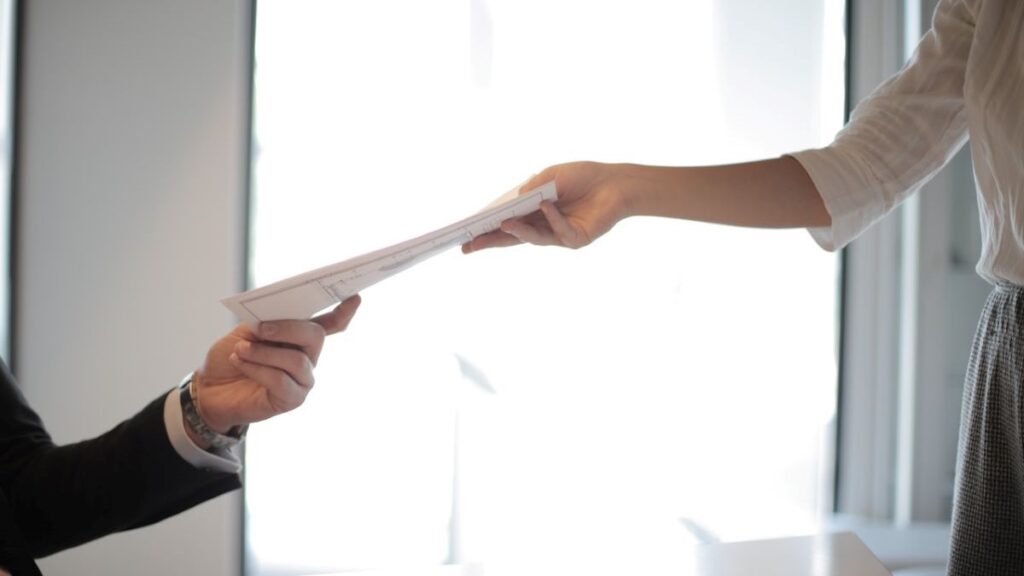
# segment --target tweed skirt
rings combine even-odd
[[[997,286],[988,298],[977,329],[965,381],[960,432],[948,576],[1024,576],[1024,403],[1021,398],[1024,379],[1024,288],[1015,286]]]

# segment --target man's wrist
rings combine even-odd
[[[218,434],[222,435],[229,434],[231,430],[236,427],[229,424],[225,424],[211,418],[200,399],[200,389],[202,381],[202,377],[201,372],[197,370],[191,374],[191,382],[188,389],[196,412],[204,425],[209,429]]]
[[[241,464],[238,452],[234,450],[226,450],[204,449],[195,443],[187,432],[187,424],[182,417],[180,397],[182,391],[177,387],[167,394],[164,403],[164,421],[169,441],[177,454],[185,461],[197,468],[204,470],[232,473],[238,473],[241,469]]]
[[[201,405],[196,384],[198,373],[192,373],[185,378],[179,388],[180,400],[182,416],[187,435],[199,446],[206,450],[224,450],[237,444],[243,439],[248,425],[232,426],[222,432],[212,428],[201,412]]]
[[[194,431],[185,417],[182,413],[182,421],[185,432],[188,437],[195,445],[204,450],[209,450],[212,446],[212,444],[204,439]]]

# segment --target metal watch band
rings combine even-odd
[[[180,401],[182,413],[187,424],[192,431],[211,446],[215,450],[225,450],[238,444],[245,436],[248,426],[234,426],[225,434],[218,433],[210,428],[202,419],[198,412],[194,398],[193,388],[195,372],[186,375],[179,387],[180,391]]]

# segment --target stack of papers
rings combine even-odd
[[[480,235],[497,229],[504,220],[524,216],[537,210],[543,200],[555,201],[558,195],[553,181],[520,195],[518,188],[511,190],[481,212],[445,227],[413,239],[307,272],[227,298],[222,303],[244,321],[253,326],[262,321],[286,319],[305,319],[379,282],[450,248],[461,245]]]

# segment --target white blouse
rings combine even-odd
[[[932,177],[970,138],[977,187],[982,236],[982,254],[976,271],[989,282],[1024,285],[1024,29],[1024,0],[942,0],[935,12],[933,24],[902,71],[886,81],[857,106],[849,123],[828,147],[793,154],[812,178],[832,219],[831,227],[809,230],[818,243],[830,251],[844,246]]]

